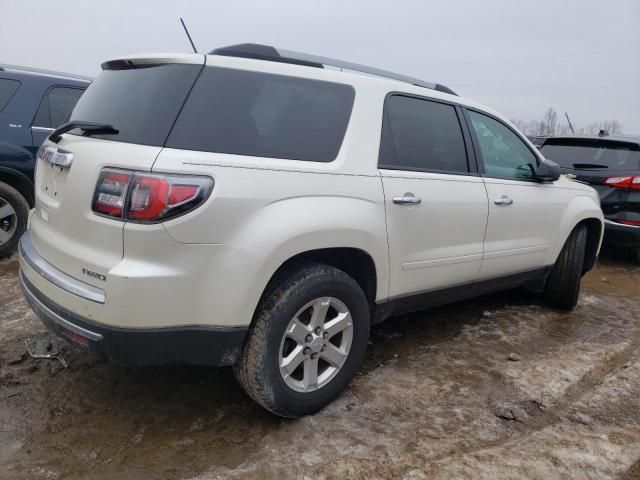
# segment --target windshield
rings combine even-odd
[[[70,121],[80,121],[111,125],[119,132],[116,134],[93,134],[98,138],[145,145],[162,146],[166,139],[180,109],[202,66],[187,64],[161,64],[134,68],[114,70],[104,70],[84,93],[73,110]],[[82,134],[81,130],[74,130],[74,134]]]
[[[599,169],[622,170],[640,170],[640,153],[638,145],[600,140],[568,140],[558,139],[556,140],[548,140],[540,149],[545,157],[557,163],[562,167],[574,169]]]

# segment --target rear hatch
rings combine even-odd
[[[70,166],[59,166],[51,162],[52,155],[39,155],[36,173],[36,207],[31,223],[32,238],[38,252],[50,263],[67,274],[99,287],[105,287],[98,274],[104,275],[123,258],[123,222],[102,216],[92,212],[92,202],[99,173],[105,167],[111,167],[150,171],[204,63],[204,55],[181,55],[174,58],[159,57],[117,60],[103,64],[103,71],[82,96],[72,113],[70,122],[91,122],[110,125],[118,131],[93,131],[76,129],[63,136],[57,144],[47,141],[42,147],[52,151],[62,151],[71,161]]]
[[[545,157],[559,164],[563,173],[569,174],[577,180],[587,183],[597,190],[599,194],[604,215],[610,220],[617,221],[633,220],[640,210],[640,188],[636,189],[635,185],[632,180],[640,175],[640,148],[637,144],[603,138],[551,138],[546,140],[540,150]]]

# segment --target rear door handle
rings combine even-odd
[[[502,195],[501,197],[494,199],[494,203],[497,205],[509,205],[513,204],[513,200],[509,197],[506,195]]]
[[[397,196],[392,198],[393,203],[396,204],[411,204],[416,205],[421,203],[421,198],[419,197],[414,196],[414,194],[408,192],[401,196]]]

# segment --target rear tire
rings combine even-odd
[[[26,229],[27,225],[29,210],[29,205],[25,198],[14,188],[4,183],[0,182],[0,258],[10,255],[15,249],[20,238]]]
[[[577,304],[586,250],[587,234],[587,228],[583,225],[579,225],[572,232],[566,242],[546,282],[544,294],[544,300],[549,306],[563,310],[572,310]]]
[[[301,266],[280,281],[261,302],[254,317],[254,322],[234,372],[237,380],[250,397],[266,409],[279,416],[293,418],[316,412],[339,396],[356,373],[366,348],[369,335],[369,306],[366,296],[354,279],[341,270],[322,264],[312,263]]]

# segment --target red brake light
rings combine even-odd
[[[120,219],[146,223],[158,222],[181,215],[198,207],[207,199],[213,188],[213,180],[209,177],[197,176],[153,174],[111,169],[104,169],[100,174],[94,195],[93,206],[93,211],[100,214]]]
[[[131,198],[128,209],[128,218],[142,220],[151,220],[159,216],[167,207],[169,188],[169,183],[165,178],[154,176],[136,176],[133,181]]]
[[[605,180],[605,184],[617,188],[629,188],[635,190],[640,190],[640,176],[620,176],[618,177],[610,177]]]
[[[199,187],[195,185],[173,185],[171,192],[170,201],[170,205],[174,206],[176,205],[192,199],[198,194]]]

